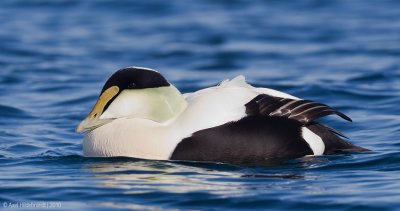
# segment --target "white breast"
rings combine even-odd
[[[117,119],[90,132],[86,136],[83,143],[84,155],[92,157],[105,157],[122,156],[149,159],[156,159],[163,160],[168,158],[171,150],[176,146],[171,145],[172,141],[176,136],[176,130],[173,125],[167,125],[158,123],[150,120],[134,118],[131,119],[123,118],[121,119]]]

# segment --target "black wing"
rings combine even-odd
[[[346,120],[352,122],[351,118],[340,112],[324,104],[315,102],[308,100],[298,100],[285,98],[275,97],[265,94],[261,94],[246,104],[246,114],[249,116],[255,115],[270,116],[275,116],[286,117],[297,121],[305,125],[308,125],[312,123],[317,119],[326,116],[335,114]],[[342,136],[342,134],[333,129],[328,127],[328,129],[337,134]]]

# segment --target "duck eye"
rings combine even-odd
[[[130,83],[127,88],[130,89],[136,88],[137,87],[135,83]]]

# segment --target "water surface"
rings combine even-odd
[[[161,1],[65,0],[49,1],[2,0],[0,4],[0,144],[0,204],[22,202],[61,202],[61,210],[106,210],[112,208],[141,210],[158,209],[268,209],[308,210],[313,209],[366,210],[397,210],[400,206],[400,108],[400,2],[395,0],[281,1]],[[83,158],[82,153],[82,135],[74,133],[75,127],[91,109],[105,80],[117,69],[131,65],[150,67],[160,71],[184,93],[217,84],[221,80],[243,74],[252,84],[278,89],[303,98],[323,102],[349,115],[355,123],[347,123],[335,118],[328,118],[324,120],[350,137],[352,143],[369,148],[372,152],[298,159],[276,165],[239,167],[225,164],[154,161],[124,158]]]

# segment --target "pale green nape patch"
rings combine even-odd
[[[167,86],[169,87],[164,87],[140,89],[128,89],[121,92],[108,109],[114,116],[113,118],[125,117],[128,118],[138,118],[149,119],[161,123],[172,119],[181,113],[187,106],[187,102],[179,91],[173,86]]]

